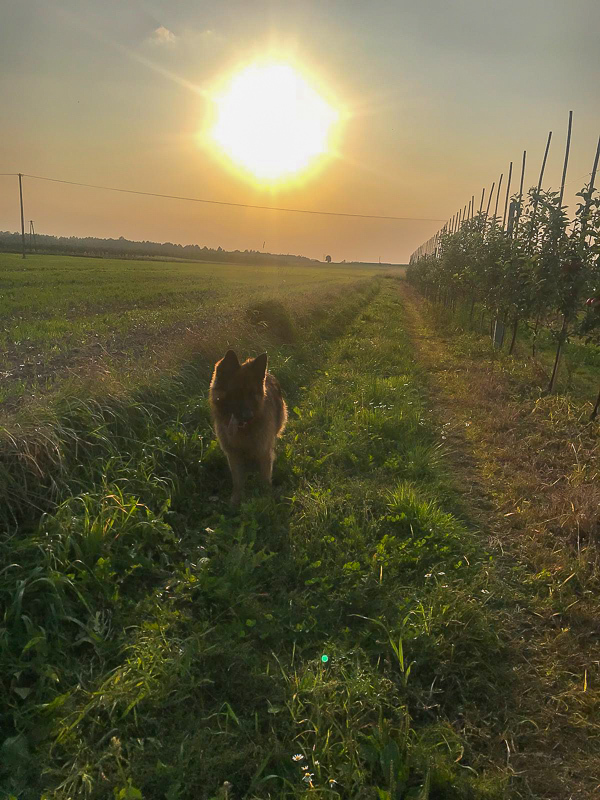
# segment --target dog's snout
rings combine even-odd
[[[241,412],[241,420],[245,422],[249,421],[254,416],[252,411],[248,408],[244,408]]]

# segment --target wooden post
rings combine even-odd
[[[547,389],[548,393],[552,393],[554,387],[562,350],[566,338],[568,323],[568,319],[566,315],[563,316],[563,324],[559,336],[553,369],[549,384]]]
[[[487,206],[485,214],[486,218],[486,220],[489,213],[489,212],[491,201],[495,185],[495,180],[492,184],[492,186],[489,194]]]
[[[523,153],[522,165],[522,169],[521,173],[519,195],[518,203],[515,220],[513,238],[517,237],[519,222],[521,214],[522,206],[523,189],[526,160],[526,149]]]
[[[24,222],[23,196],[22,187],[22,174],[18,172],[19,182],[20,206],[21,221],[22,243],[22,258],[25,259],[26,257],[25,233]]]
[[[512,251],[519,227],[519,219],[521,216],[521,207],[523,200],[523,181],[525,178],[525,160],[527,157],[527,150],[523,150],[523,162],[521,165],[521,181],[519,185],[519,199],[516,208],[513,209],[511,204],[511,209],[514,215],[508,224],[509,235],[513,242],[511,245],[511,251]],[[515,344],[517,340],[517,334],[519,330],[519,316],[517,312],[513,324],[513,331],[508,350],[508,355],[511,356],[515,348]],[[506,202],[508,202],[508,191],[510,187],[510,175],[512,175],[512,160],[510,163],[510,174],[508,180],[508,186],[506,190]],[[506,204],[503,211],[506,215]]]
[[[568,315],[564,313],[562,327],[559,335],[553,369],[548,387],[548,392],[551,393],[554,388],[559,364],[562,351],[568,332]],[[562,208],[562,202],[567,169],[570,146],[572,123],[572,111],[569,111],[569,117],[565,156],[559,198],[559,209]]]
[[[534,225],[538,201],[538,196],[541,190],[546,163],[550,144],[552,136],[552,131],[550,131],[548,137],[540,172],[536,195],[534,199],[532,212],[531,223],[530,221],[531,227],[529,241],[529,245],[532,244],[534,232]]]
[[[538,193],[541,189],[546,163],[550,144],[552,136],[552,131],[550,131],[548,135],[548,139],[546,145],[538,183]]]
[[[596,419],[600,405],[600,394],[599,392],[597,400],[591,415],[590,416],[590,420],[593,421]]]
[[[503,177],[503,173],[502,173],[499,180],[495,205],[494,214],[494,225],[496,220],[500,193]]]
[[[486,210],[483,222],[483,228],[484,234],[487,225],[487,221],[492,197],[494,190],[495,184],[495,180],[492,184],[490,192],[488,197],[488,201]]]
[[[589,208],[591,201],[591,195],[593,191],[595,179],[600,153],[600,138],[599,136],[589,187],[590,200],[586,202],[586,208],[583,215],[581,236],[582,242],[585,240],[586,235],[587,223],[589,212]],[[600,391],[595,406],[590,417],[591,422],[596,419],[600,405]]]
[[[505,230],[506,221],[510,190],[513,165],[512,160],[510,163],[505,202],[502,226],[502,229]]]
[[[582,221],[581,242],[585,241],[589,211],[591,203],[591,196],[594,189],[595,179],[600,153],[600,137],[599,137],[592,171],[588,189],[589,191],[589,198],[586,202],[586,206],[582,215]]]
[[[553,392],[554,387],[562,350],[568,334],[568,330],[569,318],[566,312],[563,316],[563,324],[559,336],[553,369],[548,388],[549,393]],[[566,146],[559,199],[559,211],[562,207],[562,203],[568,163],[571,137],[573,112],[569,111],[569,118]],[[558,250],[558,240],[557,242],[557,252]]]
[[[510,356],[513,352],[516,341],[518,329],[519,318],[517,316],[514,321],[511,342],[508,353]]]
[[[514,241],[517,237],[519,223],[521,214],[522,206],[523,190],[526,161],[526,149],[523,153],[518,203],[515,212],[515,216],[513,229],[511,233],[513,241],[511,248],[514,247]],[[514,320],[511,341],[508,353],[510,356],[513,353],[517,337],[519,324],[518,312]]]
[[[559,202],[559,208],[561,208],[564,194],[564,189],[567,171],[570,148],[572,125],[573,111],[569,111],[569,115],[568,128],[565,155],[561,183]]]

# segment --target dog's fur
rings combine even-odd
[[[276,439],[283,432],[287,419],[287,409],[278,380],[267,372],[267,353],[240,363],[234,351],[229,350],[223,358],[216,363],[210,387],[209,400],[217,437],[223,451],[227,457],[233,480],[232,504],[236,505],[240,503],[247,468],[253,465],[258,466],[261,478],[269,485],[271,480]]]

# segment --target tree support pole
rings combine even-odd
[[[597,400],[589,420],[593,421],[596,419],[600,405],[600,392],[599,392]]]
[[[566,338],[567,326],[568,325],[567,316],[565,315],[563,319],[563,325],[559,335],[559,339],[556,354],[553,370],[548,387],[548,393],[553,393],[557,373],[562,349]]]
[[[508,353],[510,355],[512,354],[515,346],[518,329],[519,320],[517,316],[514,321],[512,337],[510,347]]]
[[[22,174],[20,173],[18,174],[19,180],[20,208],[21,220],[22,242],[22,258],[25,259],[26,257],[25,233],[24,220],[23,197],[22,188]]]

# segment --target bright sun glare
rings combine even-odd
[[[340,115],[307,82],[291,65],[283,63],[250,65],[234,76],[221,95],[216,97],[216,121],[211,131],[212,138],[221,150],[236,164],[249,172],[259,180],[273,182],[288,178],[302,171],[329,151],[331,130]]]

